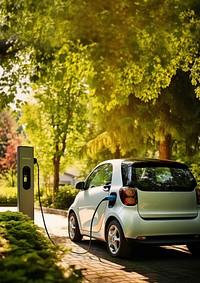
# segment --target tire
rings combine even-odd
[[[81,241],[83,236],[80,233],[80,231],[78,223],[76,216],[74,212],[72,212],[69,214],[68,221],[68,231],[69,237],[73,242],[77,242]]]
[[[112,257],[116,257],[123,258],[128,256],[130,252],[130,248],[131,249],[126,240],[124,236],[123,230],[122,230],[121,226],[118,221],[114,220],[109,223],[109,224],[106,231],[106,240],[107,248],[109,253]]]
[[[187,244],[187,247],[189,251],[190,251],[193,256],[197,257],[198,256],[199,258],[200,254],[200,243],[190,243],[192,244]]]

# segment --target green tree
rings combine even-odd
[[[69,161],[71,153],[76,152],[76,147],[82,139],[82,134],[86,126],[86,117],[87,105],[90,96],[88,89],[87,82],[93,71],[87,58],[88,48],[83,46],[79,43],[75,44],[68,42],[54,53],[54,59],[43,65],[37,73],[37,80],[33,87],[34,91],[34,96],[37,106],[25,105],[24,117],[22,121],[25,125],[27,132],[31,133],[29,137],[33,145],[38,148],[37,153],[46,151],[49,157],[52,161],[54,178],[53,189],[53,197],[58,192],[60,167],[61,159],[65,156]],[[32,115],[33,109],[35,114]]]
[[[191,163],[195,161],[195,155],[199,152],[200,118],[200,100],[196,97],[195,92],[195,87],[192,85],[189,72],[185,72],[178,70],[176,75],[172,79],[170,86],[164,90],[165,94],[165,101],[162,100],[161,97],[157,100],[153,109],[154,113],[156,113],[155,118],[157,126],[157,131],[156,131],[159,135],[159,145],[160,157],[167,158],[171,158],[172,156],[180,158],[184,161]],[[182,156],[178,156],[177,151],[180,151],[180,147],[182,147]]]
[[[98,124],[97,133],[101,139],[101,144],[108,147],[115,156],[125,155],[125,146],[132,148],[134,143],[126,142],[124,132],[129,133],[130,137],[128,140],[133,140],[130,129],[134,129],[134,133],[141,134],[140,138],[141,144],[149,145],[149,140],[154,146],[154,152],[160,138],[160,144],[166,140],[172,139],[168,133],[163,134],[163,129],[169,128],[169,122],[167,118],[169,109],[168,95],[170,98],[169,89],[178,70],[189,72],[190,79],[195,88],[196,96],[199,97],[199,74],[200,70],[199,57],[199,38],[200,24],[198,11],[200,5],[198,0],[189,1],[173,0],[143,0],[139,1],[125,0],[95,1],[89,0],[83,1],[79,0],[73,1],[47,0],[40,2],[31,0],[25,1],[16,1],[4,0],[2,4],[2,24],[1,28],[5,35],[4,38],[12,38],[14,33],[16,39],[10,50],[27,50],[38,69],[42,70],[44,66],[54,60],[54,56],[69,39],[76,43],[78,39],[84,47],[94,45],[90,52],[90,59],[94,67],[95,74],[90,82],[89,87],[95,87],[93,98],[90,102],[93,112],[93,118]],[[155,137],[148,137],[153,132],[154,124],[147,122],[149,116],[154,123],[148,108],[156,107],[155,99],[158,99],[158,103],[163,109],[160,125],[156,127]],[[143,120],[136,117],[136,113],[142,118],[143,112],[146,115],[142,124],[149,125],[146,136],[142,125],[142,131],[137,122]],[[108,123],[108,127],[102,126],[102,121],[114,121],[117,113],[123,115],[114,123]],[[129,116],[124,111],[128,109],[137,111]],[[47,74],[45,70],[44,74],[40,72],[39,80]],[[140,104],[137,98],[149,104]],[[164,150],[169,150],[167,155],[172,154],[168,146]],[[31,77],[37,80],[38,74]],[[129,103],[137,103],[134,107]],[[118,131],[120,123],[122,131]],[[123,146],[118,143],[124,142]],[[23,18],[23,25],[20,24]]]
[[[4,109],[0,114],[0,174],[4,179],[10,176],[12,186],[15,186],[14,181],[16,176],[17,164],[17,146],[21,144],[22,138],[19,133],[17,124],[16,119],[13,113],[9,110]]]
[[[92,55],[98,75],[95,82],[96,89],[93,104],[94,113],[97,117],[96,120],[99,124],[97,136],[87,146],[93,148],[93,153],[101,147],[106,147],[110,149],[114,156],[120,156],[131,150],[135,135],[142,146],[154,143],[154,152],[159,147],[160,157],[171,157],[174,138],[178,136],[178,129],[180,125],[174,110],[172,118],[170,112],[174,105],[178,106],[183,99],[187,102],[189,98],[182,92],[182,96],[178,96],[180,85],[176,85],[177,89],[171,93],[174,86],[174,78],[178,78],[185,86],[184,80],[178,74],[179,70],[189,73],[190,80],[195,86],[196,95],[198,96],[198,80],[199,76],[198,65],[199,43],[199,18],[198,14],[199,6],[198,1],[188,1],[184,3],[180,1],[137,1],[115,1],[103,2],[97,1],[93,7],[89,0],[78,6],[82,19],[88,15],[86,22],[82,25],[75,16],[76,8],[71,9],[72,17],[70,28],[72,38],[79,36],[83,42],[95,42],[97,47]],[[147,103],[142,105],[131,96],[137,97]],[[191,96],[190,103],[198,105],[198,100]],[[136,112],[128,116],[125,111],[130,112],[131,108]],[[153,117],[153,110],[158,112],[160,116]],[[198,126],[195,122],[196,130],[198,133]],[[94,24],[89,27],[89,22]],[[182,117],[186,124],[186,118]],[[186,128],[184,132],[187,137]],[[102,128],[102,121],[105,122]],[[130,103],[136,104],[134,107]]]

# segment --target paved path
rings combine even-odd
[[[120,282],[143,283],[200,283],[200,258],[193,258],[185,246],[162,247],[154,248],[146,247],[142,249],[133,251],[132,256],[127,259],[115,259],[108,255],[105,244],[94,240],[92,242],[92,248],[89,253],[81,254],[77,254],[73,252],[81,253],[86,252],[88,247],[89,242],[87,238],[77,245],[71,242],[68,237],[67,226],[67,217],[58,215],[45,214],[46,225],[52,238],[55,243],[65,246],[73,251],[63,256],[62,262],[64,266],[74,265],[78,268],[83,268],[84,283],[105,283]],[[42,218],[39,211],[35,211],[35,222],[38,226],[43,227]]]

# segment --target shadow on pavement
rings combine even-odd
[[[105,243],[94,240],[92,240],[92,245],[91,249],[89,253],[91,255],[91,265],[93,260],[99,261],[99,266],[102,265],[109,267],[110,265],[112,272],[117,272],[116,270],[131,274],[132,275],[136,274],[142,276],[142,280],[137,282],[161,283],[178,282],[184,283],[188,282],[199,282],[200,273],[199,266],[199,258],[195,258],[190,254],[185,246],[163,247],[141,246],[134,249],[133,247],[132,252],[130,256],[124,259],[114,258],[109,255],[107,251]],[[88,250],[89,240],[85,240],[75,245],[85,251]],[[82,258],[81,261],[84,267],[84,258]],[[87,268],[88,261],[86,266]]]

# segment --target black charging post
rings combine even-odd
[[[17,165],[18,197],[18,211],[23,213],[27,215],[33,220],[34,220],[34,149],[33,147],[25,146],[18,146],[17,151]]]

